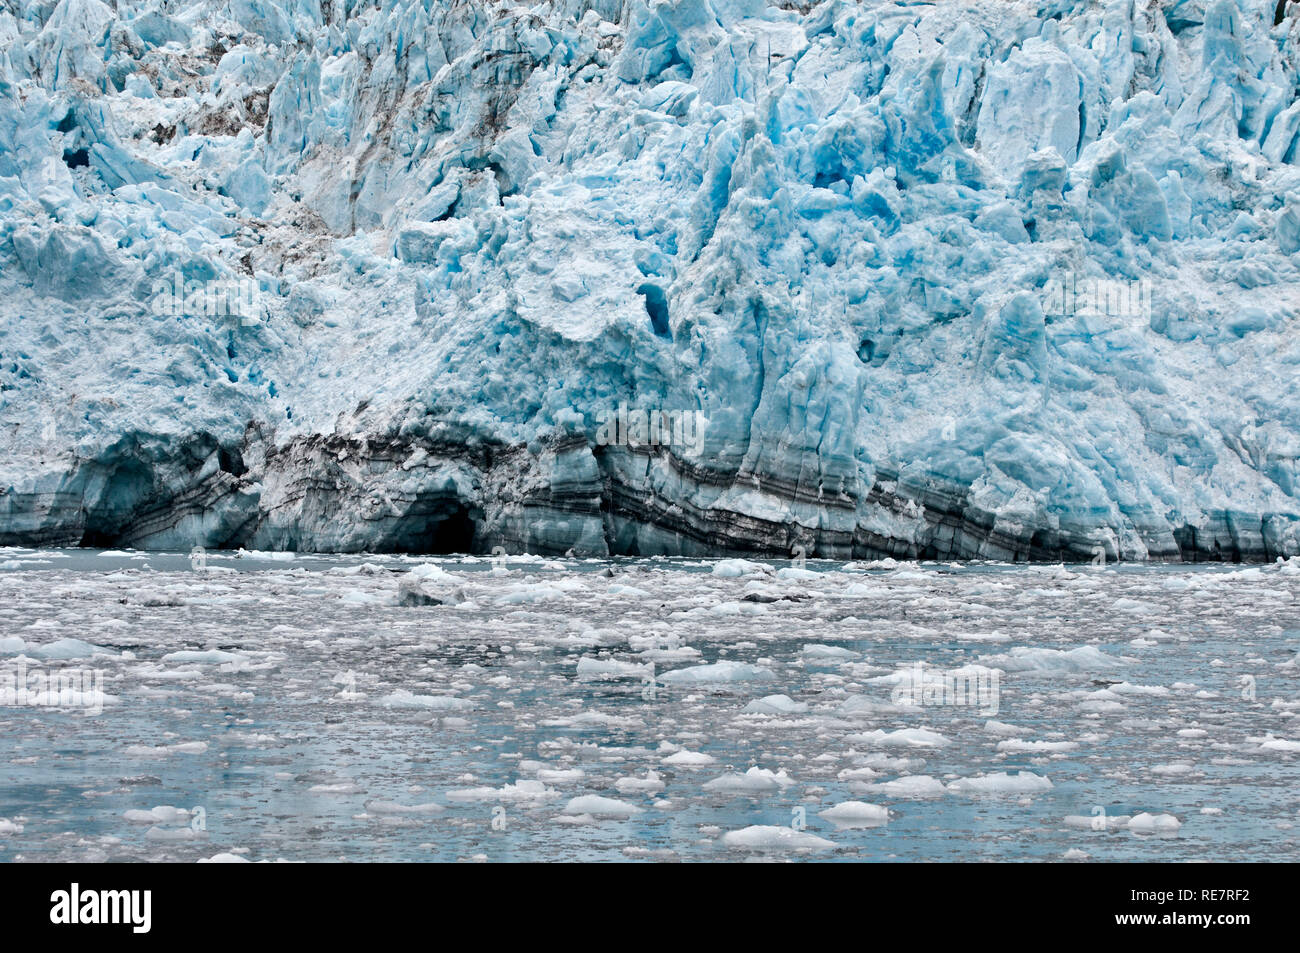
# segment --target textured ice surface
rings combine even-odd
[[[815,561],[815,581],[771,582],[773,590],[809,597],[756,605],[748,616],[707,611],[738,600],[745,581],[687,560],[444,561],[430,566],[406,557],[293,557],[217,553],[197,572],[183,554],[2,550],[0,626],[17,637],[0,643],[0,681],[96,668],[116,702],[93,715],[75,698],[60,706],[0,697],[0,860],[487,860],[809,858],[840,860],[1056,860],[1077,851],[1094,860],[1300,860],[1300,702],[1296,601],[1300,594],[1300,560],[1245,570],[1201,566],[1088,569],[902,563],[870,572]],[[999,673],[997,697],[894,699],[919,664],[931,689],[941,674],[981,668]],[[464,596],[456,605],[399,606],[399,583],[410,575],[453,580]],[[762,668],[770,679],[673,679],[702,665]],[[106,651],[64,659],[37,653],[71,634]],[[507,596],[525,586],[554,589],[554,599],[519,605]],[[852,655],[808,655],[809,644],[845,647]]]
[[[999,0],[938,4],[703,0],[557,0],[538,3],[306,0],[32,0],[0,13],[0,542],[319,550],[490,551],[637,555],[756,551],[858,557],[1117,558],[1274,556],[1298,551],[1300,261],[1300,18],[1261,0]],[[670,432],[638,431],[632,416],[675,414]]]

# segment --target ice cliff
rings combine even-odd
[[[554,0],[527,6],[478,0],[7,0],[0,24],[0,544],[208,547],[625,554],[750,552],[1014,559],[1267,559],[1300,551],[1300,7],[1267,0],[980,0],[936,3],[761,0]]]

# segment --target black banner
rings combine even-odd
[[[1289,920],[1281,911],[1288,868],[1263,865],[870,865],[816,864],[780,866],[737,864],[720,871],[700,865],[621,865],[616,871],[591,865],[434,866],[284,864],[247,866],[11,865],[0,869],[0,893],[12,939],[35,933],[50,940],[142,942],[186,940],[262,942],[281,938],[299,943],[315,936],[332,944],[405,930],[457,928],[457,935],[489,928],[493,941],[579,928],[590,938],[607,926],[611,937],[625,937],[630,923],[639,931],[707,930],[734,936],[792,926],[804,931],[854,918],[863,938],[913,930],[918,941],[930,935],[977,942],[1031,929],[1074,939],[1134,933],[1181,945],[1195,935],[1214,942],[1231,942],[1262,926],[1278,930]]]

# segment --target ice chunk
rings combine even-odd
[[[662,758],[662,763],[673,767],[692,768],[700,768],[716,763],[716,759],[706,753],[682,750]]]
[[[974,777],[956,779],[947,785],[947,790],[954,793],[973,795],[1007,795],[1041,793],[1054,787],[1048,778],[1025,771],[1020,771],[1014,774],[1007,772],[1000,772]]]
[[[924,775],[910,775],[905,777],[885,782],[867,785],[868,790],[876,791],[890,798],[930,798],[942,796],[947,792],[942,782],[933,777]]]
[[[1123,659],[1102,652],[1094,646],[1088,645],[1066,650],[1031,647],[1015,647],[1008,654],[980,657],[981,664],[1011,672],[1071,672],[1106,671],[1126,664]]]
[[[402,709],[453,710],[463,710],[475,707],[473,701],[454,696],[444,695],[435,696],[415,694],[405,689],[399,689],[379,699],[378,704],[384,707]]]
[[[777,772],[752,766],[743,774],[731,772],[704,783],[703,789],[711,793],[742,795],[757,795],[778,791],[794,783],[783,769]]]
[[[668,685],[727,682],[771,681],[775,678],[774,672],[766,668],[736,661],[725,661],[668,671],[659,676],[660,681]]]
[[[1143,812],[1132,817],[1126,828],[1135,833],[1169,833],[1176,832],[1181,826],[1182,822],[1175,816],[1168,814],[1154,814]]]
[[[573,815],[589,814],[594,817],[630,817],[644,812],[643,808],[617,799],[595,795],[585,795],[571,799],[563,809],[563,813]]]
[[[888,808],[859,801],[845,801],[819,812],[819,816],[825,818],[841,828],[872,827],[887,823],[889,819]]]
[[[722,845],[735,850],[760,851],[818,851],[835,849],[837,845],[831,841],[808,832],[796,830],[790,827],[756,825],[723,834]]]
[[[799,714],[807,712],[809,708],[807,703],[795,701],[785,694],[776,694],[753,700],[746,704],[743,710],[746,713],[771,714]]]

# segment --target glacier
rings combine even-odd
[[[0,21],[0,545],[613,555],[791,554],[837,559],[1268,560],[1300,553],[1300,5],[1263,0],[989,0],[938,3],[760,0],[554,0],[527,5],[482,0],[14,0]],[[658,422],[699,422],[698,442]]]

